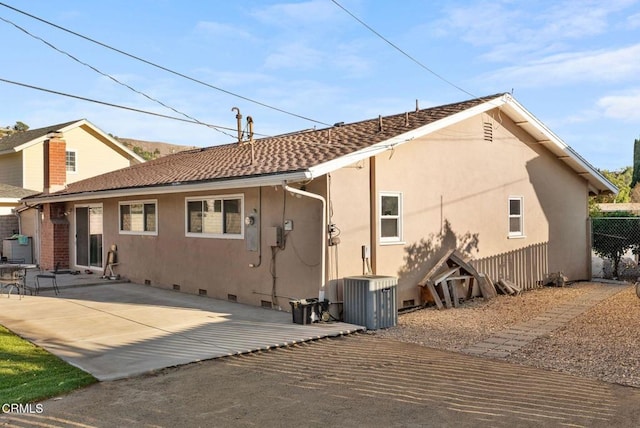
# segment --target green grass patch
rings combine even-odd
[[[62,394],[93,383],[97,381],[93,376],[65,362],[57,357],[14,334],[4,327],[0,325],[0,403],[16,403],[23,404],[48,398]]]

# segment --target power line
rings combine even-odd
[[[363,21],[343,6],[336,0],[331,0],[333,3],[370,31],[416,64],[447,84],[461,91],[466,94],[478,99],[478,97],[450,81],[444,77],[422,63],[409,54],[389,40]]]
[[[145,97],[146,98],[187,118],[198,124],[207,125],[196,118],[178,110],[155,98],[150,96],[143,92],[138,90],[127,84],[89,64],[79,59],[73,55],[57,47],[43,38],[35,35],[24,28],[7,19],[0,17],[1,20],[13,26],[33,38],[40,41],[54,50],[87,67],[101,75],[108,78],[118,84],[125,87],[134,92]],[[230,135],[212,126],[211,128],[226,135]]]
[[[237,131],[236,129],[217,125],[214,125],[188,119],[172,116],[162,114],[129,107],[111,103],[62,92],[44,88],[0,78],[0,82],[11,84],[44,92],[94,103],[102,105],[154,116],[169,119],[206,126],[211,128],[222,129],[232,131]],[[256,135],[267,137],[267,135],[255,133]],[[225,133],[227,135],[233,138],[237,138],[233,135]]]
[[[215,86],[195,78],[186,75],[155,63],[106,44],[68,29],[36,16],[1,2],[0,5],[19,13],[63,31],[108,49],[164,71],[186,79],[210,88],[227,94],[264,107],[270,109],[292,116],[305,120],[327,126],[331,126],[330,124],[319,121],[294,113],[258,101],[232,92]]]

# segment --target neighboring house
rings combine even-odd
[[[15,211],[20,205],[20,200],[25,197],[39,193],[39,192],[9,185],[0,183],[0,240],[12,236],[20,231],[19,217]]]
[[[598,203],[597,206],[602,213],[621,212],[626,212],[635,215],[640,215],[640,203]]]
[[[144,162],[142,158],[108,135],[87,120],[83,119],[36,129],[13,133],[0,139],[0,183],[37,192],[51,192],[64,189],[68,184],[101,174]],[[38,262],[40,246],[37,239],[39,222],[36,210],[28,209],[28,205],[21,208],[21,233],[34,238],[34,259]]]
[[[117,245],[119,263],[115,271],[136,282],[255,305],[289,309],[288,299],[324,296],[333,302],[340,302],[342,278],[367,273],[397,276],[399,307],[421,303],[417,284],[448,248],[457,247],[475,258],[478,268],[495,278],[508,278],[530,289],[548,273],[562,271],[570,280],[589,279],[588,195],[618,191],[614,186],[507,93],[318,130],[311,130],[270,138],[187,151],[75,183],[58,192],[24,199],[27,204],[39,204],[43,211],[42,234],[51,237],[52,249],[41,265],[48,269],[58,263],[73,269],[104,268],[105,248]]]

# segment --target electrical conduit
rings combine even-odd
[[[315,199],[320,200],[322,204],[322,217],[321,240],[322,245],[321,260],[321,281],[319,291],[319,301],[323,302],[325,298],[325,286],[326,264],[326,233],[327,227],[326,220],[327,216],[326,211],[326,199],[318,194],[312,193],[291,187],[284,181],[283,186],[284,190],[291,193]]]

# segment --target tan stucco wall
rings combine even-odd
[[[17,187],[23,187],[23,178],[22,157],[22,153],[12,153],[0,156],[0,182]]]
[[[535,264],[543,264],[547,272],[563,271],[570,279],[588,279],[586,246],[587,242],[587,183],[502,115],[498,122],[489,115],[483,115],[406,144],[376,157],[375,162],[376,179],[374,185],[375,192],[401,191],[403,201],[403,242],[382,246],[375,237],[375,274],[399,276],[398,301],[420,302],[416,284],[447,248],[465,243],[473,243],[471,255],[476,259],[497,257],[494,269],[508,279],[519,280],[521,272],[512,272],[499,255],[512,253],[520,256],[520,264],[529,262],[528,248],[544,248]],[[359,244],[367,238],[368,220],[367,190],[362,183],[368,182],[368,168],[333,173],[332,196],[336,221],[342,232],[343,242],[353,238],[358,241],[358,248],[340,248],[340,275],[347,276],[362,273]],[[522,196],[524,200],[524,238],[508,239],[508,200],[509,196]],[[483,124],[486,120],[493,123],[493,142],[483,141]],[[450,233],[441,234],[446,221],[450,226]],[[355,199],[361,202],[345,207],[344,202]]]
[[[136,282],[170,289],[179,284],[181,292],[198,294],[201,289],[207,291],[207,296],[224,299],[230,294],[236,295],[238,302],[260,306],[263,300],[270,303],[273,286],[272,269],[276,276],[275,293],[277,298],[274,307],[289,311],[289,299],[317,297],[320,283],[320,245],[321,221],[320,202],[306,198],[298,198],[286,193],[286,206],[282,201],[286,192],[279,186],[262,188],[262,204],[259,189],[242,189],[225,192],[203,192],[183,194],[148,195],[143,198],[113,199],[102,201],[83,201],[81,205],[102,203],[104,215],[104,258],[112,244],[117,244],[119,264],[114,271]],[[259,215],[262,229],[261,252],[248,251],[245,239],[227,239],[192,237],[185,236],[185,197],[244,194],[244,217],[256,210]],[[118,201],[157,200],[158,236],[126,235],[118,233]],[[283,218],[293,220],[294,230],[286,234],[286,246],[274,254],[268,244],[267,227],[282,225]],[[71,264],[75,267],[75,218],[70,214],[70,233]],[[324,191],[324,180],[306,186],[310,192]],[[66,210],[72,212],[77,204],[68,203]]]
[[[363,161],[306,184],[305,190],[328,197],[328,220],[338,226],[340,243],[327,249],[327,297],[332,301],[340,301],[340,278],[362,274],[361,245],[370,245],[374,273],[399,277],[398,304],[421,303],[417,283],[447,248],[469,244],[470,256],[482,261],[490,274],[514,280],[539,280],[544,273],[562,271],[571,279],[588,278],[587,235],[587,183],[505,117],[493,112],[466,121],[381,154],[373,160]],[[239,302],[257,305],[271,301],[275,274],[275,306],[289,311],[288,299],[317,297],[320,283],[322,236],[320,201],[283,192],[280,186],[258,189],[240,189],[224,192],[152,195],[127,200],[158,200],[158,236],[123,235],[118,233],[118,199],[103,201],[104,217],[104,253],[113,244],[118,245],[120,265],[115,270],[133,281],[168,288],[179,285],[182,292],[198,294],[199,290],[206,290],[208,296],[225,299],[232,293]],[[185,196],[244,194],[244,217],[254,210],[259,212],[261,229],[261,253],[248,251],[246,240],[185,237]],[[378,239],[376,206],[380,191],[401,191],[403,204],[403,242],[382,246]],[[508,238],[508,199],[511,195],[524,197],[524,238]],[[286,235],[285,247],[274,252],[268,245],[267,227],[282,225],[285,220],[293,220],[294,229]],[[493,123],[493,142],[482,139],[484,121]],[[75,254],[74,225],[70,215],[72,266]],[[67,204],[67,210],[73,212],[74,204]]]

